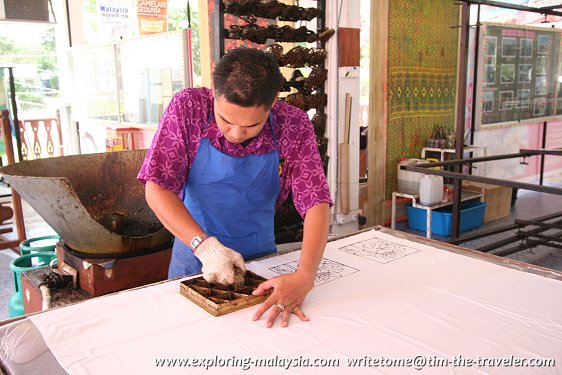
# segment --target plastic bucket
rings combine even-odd
[[[400,169],[400,166],[405,165],[413,165],[426,162],[419,159],[405,159],[400,162],[397,167],[398,169],[397,174],[398,178],[398,182],[397,191],[403,193],[415,195],[419,194],[419,187],[420,183],[423,173],[408,171]]]
[[[14,274],[14,282],[15,292],[11,297],[9,303],[9,316],[14,317],[19,316],[24,314],[21,280],[21,276],[22,272],[44,267],[48,267],[51,261],[57,257],[54,251],[52,252],[36,252],[29,254],[23,255],[15,259],[11,262],[10,267]]]
[[[32,238],[21,242],[19,246],[20,252],[22,256],[25,255],[36,252],[42,252],[55,251],[56,243],[61,240],[60,236],[56,235],[45,236]],[[48,244],[39,246],[33,246],[31,245],[38,242],[44,242]]]
[[[422,205],[433,205],[441,202],[443,195],[443,177],[441,176],[430,175],[424,174],[420,182],[419,189],[419,200]]]

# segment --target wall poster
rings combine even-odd
[[[487,23],[483,23],[479,44],[478,80],[476,121],[482,127],[521,123],[540,122],[562,117],[562,74],[560,66],[560,29]]]

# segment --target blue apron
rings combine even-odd
[[[266,154],[235,157],[224,154],[211,145],[209,138],[202,138],[183,190],[183,202],[195,220],[208,235],[215,236],[224,245],[239,252],[246,260],[275,252],[274,223],[275,203],[280,191],[278,149],[270,113],[269,121],[276,150]],[[174,244],[168,277],[173,278],[201,272],[201,262],[194,256],[191,248],[176,238]],[[205,126],[207,127],[213,115],[212,113]]]

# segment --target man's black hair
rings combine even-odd
[[[261,50],[248,48],[239,48],[231,50],[222,57],[215,67],[213,74],[213,83],[215,96],[222,96],[229,102],[244,107],[262,106],[269,108],[274,104],[274,101],[281,88],[283,78],[279,69],[279,66],[274,56],[267,52]]]

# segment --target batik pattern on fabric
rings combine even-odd
[[[388,112],[386,166],[386,198],[390,199],[391,193],[397,189],[397,165],[402,157],[419,159],[421,152],[432,132],[435,125],[442,125],[448,129],[454,129],[456,91],[456,77],[458,29],[452,27],[458,25],[460,7],[453,2],[444,0],[422,0],[418,1],[394,0],[389,3],[388,81]]]

